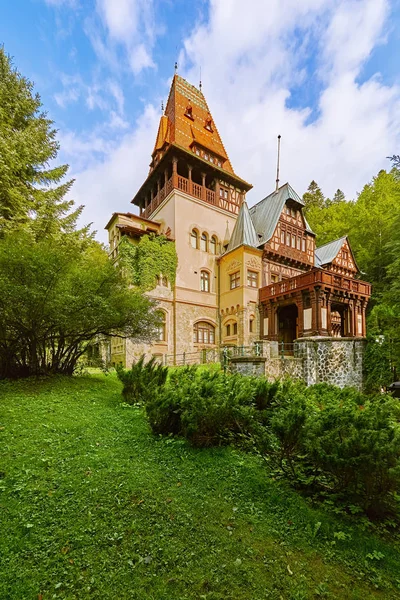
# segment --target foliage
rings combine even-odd
[[[317,208],[322,209],[325,205],[325,198],[320,188],[317,183],[313,180],[310,184],[307,190],[303,195],[303,201],[305,205],[305,214],[308,215],[309,210],[313,208]]]
[[[379,337],[372,331],[368,334],[367,343],[363,358],[363,366],[364,386],[366,393],[378,392],[387,387],[392,382],[393,378],[391,367],[391,361],[390,356],[391,346],[387,339],[383,336]]]
[[[172,287],[175,283],[177,264],[177,257],[175,243],[164,236],[151,234],[143,236],[137,245],[133,245],[127,238],[123,238],[119,246],[119,254],[120,262],[127,272],[130,279],[131,283],[137,286],[143,291],[149,291],[155,288],[157,280],[161,274],[168,279]]]
[[[244,377],[240,375],[226,375],[221,372],[200,371],[194,366],[172,372],[166,384],[146,396],[146,410],[152,430],[157,434],[185,436],[194,446],[201,447],[250,440],[253,447],[280,473],[309,493],[328,495],[338,503],[347,507],[351,504],[359,507],[369,515],[379,518],[396,510],[395,493],[400,484],[400,429],[398,423],[400,412],[391,396],[368,396],[350,388],[342,390],[334,386],[322,384],[307,388],[304,383],[287,380],[271,384],[264,379]]]
[[[200,370],[192,366],[172,372],[166,386],[153,395],[146,403],[146,410],[151,427],[155,433],[182,435],[191,441],[194,446],[202,447],[226,443],[233,435],[243,433],[249,429],[249,425],[253,417],[252,403],[255,389],[254,380],[239,376],[226,376],[220,371]]]
[[[312,464],[318,479],[334,493],[339,495],[341,501],[348,505],[352,504],[359,505],[372,517],[381,517],[391,511],[396,511],[396,503],[394,495],[400,484],[400,430],[396,420],[399,415],[397,404],[389,397],[380,396],[368,398],[352,390],[346,390],[338,392],[327,390],[323,397],[320,393],[313,399],[318,402],[318,409],[308,423],[304,447],[308,454],[308,459]]]
[[[75,244],[74,237],[65,237],[61,245],[51,238],[42,239],[32,244],[30,234],[26,233],[10,233],[0,241],[0,377],[16,377],[52,373],[72,374],[79,358],[84,352],[88,344],[100,335],[110,336],[113,331],[138,339],[151,339],[159,318],[151,301],[129,288],[119,269],[112,265],[104,249],[98,244],[88,239],[85,246]]]
[[[13,66],[11,59],[6,55],[4,48],[0,47],[0,235],[13,229],[22,227],[30,230],[35,239],[54,234],[59,231],[70,232],[75,230],[76,221],[83,207],[73,210],[73,201],[62,199],[72,186],[72,181],[61,183],[68,170],[68,165],[49,167],[49,163],[56,159],[59,148],[53,123],[44,112],[39,94],[33,92],[33,84],[20,74]]]
[[[132,365],[131,369],[127,370],[120,366],[117,367],[117,374],[119,379],[123,385],[122,395],[128,404],[135,404],[151,396],[159,388],[163,387],[166,381],[168,372],[168,367],[164,367],[156,361],[156,357],[153,357],[145,364],[145,355],[142,355],[138,361]]]
[[[0,597],[14,600],[25,598],[98,600],[108,598],[127,600],[186,598],[190,600],[225,600],[319,598],[388,599],[398,598],[399,547],[395,532],[382,538],[361,520],[323,511],[268,473],[259,458],[230,447],[215,448],[199,451],[182,440],[152,435],[141,408],[121,404],[121,385],[115,374],[35,379],[0,383],[1,504],[0,519]]]

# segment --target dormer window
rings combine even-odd
[[[186,106],[185,115],[187,117],[193,120],[194,120],[193,115],[193,109],[191,105],[190,100],[188,100],[188,105]]]
[[[208,130],[208,131],[213,132],[212,123],[212,119],[209,113],[206,119],[204,127]]]

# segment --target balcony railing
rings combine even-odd
[[[287,294],[295,290],[299,290],[317,285],[327,287],[331,287],[335,289],[344,290],[363,296],[371,296],[371,286],[369,283],[353,279],[327,271],[319,269],[315,269],[304,274],[269,285],[260,289],[259,297],[261,302],[271,298]]]
[[[239,209],[239,205],[232,201],[225,199],[218,199],[215,192],[204,186],[198,184],[182,176],[174,174],[171,177],[153,198],[149,204],[141,211],[141,216],[148,218],[158,207],[173,189],[177,189],[209,204],[220,207],[234,214],[238,214]]]

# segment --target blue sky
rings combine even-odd
[[[339,186],[351,200],[381,168],[388,168],[387,155],[400,152],[400,9],[398,1],[378,0],[240,0],[18,0],[0,4],[0,40],[22,74],[33,80],[45,107],[58,128],[61,147],[59,159],[70,164],[71,175],[77,179],[71,197],[85,206],[84,221],[93,221],[101,239],[105,239],[103,228],[113,210],[131,211],[130,200],[146,176],[161,109],[161,101],[166,100],[175,60],[179,62],[179,72],[197,86],[201,67],[204,92],[236,172],[255,186],[248,196],[250,206],[270,192],[274,184],[276,136],[282,134],[282,175],[301,195],[314,178],[327,196],[332,195]]]

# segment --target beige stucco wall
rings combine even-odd
[[[250,345],[259,338],[258,288],[247,286],[247,271],[250,270],[258,273],[258,286],[260,286],[262,274],[262,251],[248,247],[242,246],[221,257],[220,262],[220,304],[222,331],[222,343],[236,345]],[[234,289],[230,290],[230,274],[240,272],[240,286]],[[232,325],[236,322],[238,326],[237,336],[232,334]],[[226,328],[227,324],[231,324],[231,336],[226,336]],[[250,333],[250,318],[253,318],[253,331]]]

